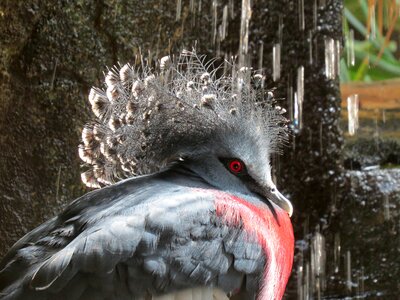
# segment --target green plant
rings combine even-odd
[[[365,81],[365,82],[395,78],[400,76],[400,60],[396,58],[397,44],[395,41],[391,40],[393,36],[400,34],[399,14],[400,6],[397,0],[361,0],[357,1],[351,0],[346,0],[345,3],[343,29],[346,41],[344,58],[341,61],[341,82],[356,81]],[[354,31],[354,39],[351,31]]]

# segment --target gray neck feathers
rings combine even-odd
[[[248,69],[234,70],[229,71],[235,77],[223,75],[217,78],[215,70],[211,71],[208,65],[204,63],[204,57],[199,57],[193,52],[183,51],[175,63],[168,57],[161,59],[160,71],[151,71],[146,67],[136,69],[127,64],[119,70],[115,68],[109,71],[105,79],[106,89],[92,88],[89,95],[89,100],[97,120],[87,123],[82,132],[82,143],[79,147],[80,158],[86,163],[87,170],[82,175],[82,179],[87,186],[96,188],[113,183],[123,178],[156,172],[167,167],[183,157],[193,157],[206,151],[212,151],[213,147],[229,147],[229,145],[216,145],[226,139],[220,138],[232,134],[255,135],[264,140],[267,147],[272,150],[279,144],[279,140],[286,135],[285,128],[286,119],[282,115],[282,109],[272,106],[271,93],[264,89],[262,75],[254,74]]]

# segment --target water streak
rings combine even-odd
[[[307,300],[310,299],[310,266],[309,262],[307,262],[305,268],[305,274],[303,292],[303,299]]]
[[[350,29],[349,34],[347,38],[346,49],[347,47],[347,65],[349,66],[353,66],[355,65],[355,61],[354,42],[354,30],[352,29]]]
[[[288,77],[287,84],[287,95],[289,111],[289,116],[290,120],[294,120],[294,95],[292,81],[292,76],[290,72]]]
[[[309,49],[309,62],[311,66],[313,63],[313,43],[314,45],[313,36],[313,31],[311,30],[310,29],[308,37]]]
[[[293,103],[294,101],[293,114],[293,123],[296,128],[298,128],[298,120],[299,118],[298,105],[297,92],[294,92]]]
[[[195,0],[190,0],[189,7],[189,8],[191,15],[191,27],[193,28],[195,26],[196,22],[196,4]]]
[[[303,275],[304,277],[303,270],[303,265],[301,264],[299,264],[297,268],[297,290],[298,300],[302,300],[304,299],[303,294]]]
[[[356,132],[359,126],[359,121],[358,117],[359,109],[359,99],[358,94],[352,94],[354,95],[350,95],[347,99],[348,122],[348,131],[350,135],[354,135]]]
[[[298,8],[299,20],[299,24],[300,30],[304,31],[305,27],[305,23],[304,6],[304,0],[298,0]]]
[[[375,125],[375,130],[373,135],[376,140],[377,141],[380,135],[379,124],[378,120],[378,116],[376,116],[374,121]]]
[[[313,30],[315,31],[317,28],[318,12],[318,7],[317,0],[314,0],[313,7]]]
[[[334,272],[337,273],[339,272],[340,264],[341,248],[341,244],[340,233],[335,233],[334,240],[334,268],[335,266]]]
[[[215,45],[217,36],[218,12],[218,4],[217,0],[213,0],[212,5],[212,45]]]
[[[361,267],[360,284],[360,295],[362,295],[362,297],[365,293],[365,281],[364,266]]]
[[[351,257],[351,252],[348,250],[346,253],[345,261],[346,261],[345,267],[346,275],[346,286],[349,293],[351,293],[352,287],[352,280]]]
[[[325,238],[318,230],[314,236],[311,242],[311,276],[313,284],[314,293],[317,295],[317,299],[320,299],[322,291],[326,288],[326,279],[325,281],[326,273],[326,255],[325,242]]]
[[[320,125],[319,132],[320,150],[320,155],[324,154],[323,153],[323,124],[321,121]]]
[[[190,0],[189,9],[190,7],[190,12],[193,13],[195,12],[195,0]]]
[[[334,39],[327,37],[325,40],[324,44],[325,48],[325,74],[328,79],[335,79],[339,72],[340,58],[340,41],[335,41]]]
[[[279,80],[280,79],[281,71],[281,50],[280,43],[278,43],[273,46],[273,81],[275,82]]]
[[[341,45],[340,40],[335,40],[335,45],[334,49],[335,53],[334,56],[335,56],[334,60],[335,73],[335,77],[340,75],[340,65],[341,49]]]
[[[176,21],[179,21],[181,17],[182,5],[182,0],[177,0],[176,5]]]
[[[251,0],[242,0],[241,21],[240,34],[239,57],[239,69],[242,67],[247,65],[248,59],[249,36],[250,22],[251,17],[252,13],[251,4]]]
[[[383,203],[384,213],[384,218],[386,221],[390,220],[391,217],[390,212],[390,206],[389,197],[388,195],[384,195]]]
[[[234,0],[229,0],[228,6],[229,5],[230,18],[233,19],[235,15],[234,4]]]
[[[295,93],[295,107],[294,112],[295,110],[294,122],[295,126],[300,130],[302,129],[303,123],[303,117],[302,110],[303,112],[304,91],[304,67],[300,66],[297,71],[297,89]]]
[[[223,9],[222,24],[221,23],[220,39],[221,41],[225,39],[227,34],[228,20],[228,5],[225,5]]]
[[[261,40],[258,53],[258,70],[260,70],[261,71],[263,67],[263,58],[264,48],[264,44]]]

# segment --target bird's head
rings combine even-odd
[[[282,115],[282,109],[273,105],[270,91],[266,90],[263,85],[263,76],[245,68],[237,70],[231,65],[230,75],[223,74],[218,76],[210,68],[203,58],[192,52],[184,51],[174,63],[168,57],[161,60],[159,73],[142,66],[140,71],[126,65],[119,70],[111,70],[106,77],[106,90],[94,88],[90,91],[89,99],[98,121],[86,125],[82,134],[82,143],[79,149],[80,157],[90,167],[81,177],[88,186],[95,187],[111,184],[118,179],[156,172],[180,163],[195,172],[210,184],[222,190],[242,194],[251,194],[269,199],[292,215],[292,205],[277,189],[271,178],[270,158],[286,135],[285,124],[286,120]]]
[[[270,159],[271,153],[270,145],[267,144],[260,132],[249,132],[250,125],[255,131],[254,124],[244,124],[236,130],[226,132],[222,131],[210,138],[210,143],[194,155],[185,157],[181,163],[198,174],[210,184],[222,190],[234,193],[255,195],[264,199],[268,199],[286,211],[291,216],[293,212],[292,206],[289,200],[284,197],[278,190],[272,179]]]

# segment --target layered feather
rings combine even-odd
[[[82,132],[82,143],[79,147],[79,155],[88,168],[82,175],[82,180],[87,186],[95,188],[111,184],[123,178],[152,173],[160,170],[182,158],[194,156],[201,151],[209,151],[222,140],[215,141],[216,136],[228,136],[238,129],[259,135],[257,139],[264,141],[265,145],[271,151],[275,150],[285,136],[285,126],[286,120],[282,115],[283,110],[279,106],[275,106],[271,91],[265,88],[263,75],[252,72],[249,68],[236,69],[235,64],[224,63],[230,67],[224,70],[215,66],[215,60],[207,61],[205,56],[198,57],[195,52],[183,51],[176,60],[166,57],[161,59],[158,70],[151,70],[149,66],[142,66],[135,68],[128,64],[119,69],[113,67],[106,76],[104,89],[92,88],[89,94],[89,100],[96,120],[86,124]]]

